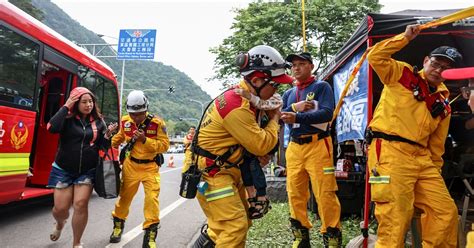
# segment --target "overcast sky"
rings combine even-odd
[[[219,45],[224,39],[232,34],[230,29],[234,16],[231,8],[244,8],[251,1],[221,0],[204,1],[192,0],[136,0],[132,1],[118,0],[51,0],[74,19],[90,30],[98,34],[107,35],[103,38],[110,43],[116,43],[116,40],[107,37],[118,37],[120,29],[157,29],[155,60],[174,67],[188,75],[205,91],[213,97],[217,95],[221,86],[219,82],[206,82],[213,75],[214,55],[209,52],[209,48]],[[471,0],[446,0],[442,1],[430,0],[412,0],[408,1],[390,0],[378,0],[383,6],[381,13],[389,13],[406,9],[445,9],[464,8],[473,5]],[[114,72],[118,75],[122,72]],[[127,77],[125,69],[125,78]]]

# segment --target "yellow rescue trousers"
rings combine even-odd
[[[208,187],[204,194],[198,193],[197,197],[204,213],[208,219],[208,235],[215,244],[215,248],[240,247],[245,247],[247,232],[251,223],[248,214],[248,205],[246,192],[241,177],[240,170],[235,167],[228,169],[222,169],[212,177],[203,174],[203,180],[208,183]]]
[[[466,240],[466,248],[474,248],[474,231],[469,231],[471,232],[468,232]]]
[[[341,210],[340,203],[336,195],[337,185],[334,172],[335,170],[333,163],[332,154],[333,149],[332,145],[331,136],[318,140],[317,135],[312,135],[312,142],[304,144],[299,144],[294,142],[290,142],[286,151],[287,169],[287,189],[288,193],[291,218],[298,220],[305,228],[311,228],[312,226],[307,213],[307,204],[310,196],[309,185],[310,180],[312,189],[318,205],[318,212],[322,223],[320,232],[325,233],[327,227],[336,227],[340,229],[340,214]]]
[[[119,198],[115,205],[115,209],[112,213],[113,216],[124,220],[126,219],[129,213],[129,208],[132,200],[138,190],[140,182],[143,184],[145,196],[144,203],[144,213],[145,221],[143,224],[143,229],[147,228],[151,225],[160,222],[159,215],[159,201],[158,199],[160,191],[160,179],[159,168],[155,162],[139,164],[134,162],[127,158],[124,163],[122,174],[122,182]]]
[[[422,210],[421,220],[422,228],[422,244],[424,248],[434,247],[438,248],[447,247],[456,247],[458,226],[457,208],[447,189],[440,172],[440,168],[433,163],[430,157],[430,152],[427,148],[402,142],[379,139],[374,139],[368,149],[368,162],[371,173],[369,180],[371,187],[371,196],[376,205],[375,213],[378,223],[378,236],[376,247],[404,247],[405,235],[414,212],[414,206]],[[374,175],[374,169],[378,175]]]

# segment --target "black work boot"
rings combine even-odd
[[[214,248],[215,246],[215,244],[211,239],[207,233],[207,229],[208,225],[206,224],[201,227],[201,234],[195,242],[192,247],[193,248]]]
[[[309,232],[308,228],[303,227],[299,221],[291,218],[290,217],[291,229],[294,236],[294,241],[292,247],[293,248],[309,248],[311,247],[310,243]]]
[[[328,227],[326,233],[323,233],[323,240],[325,248],[341,248],[342,246],[342,233],[339,228]]]
[[[145,231],[142,248],[157,248],[155,240],[157,235],[157,234],[159,223],[157,223],[150,225],[148,228],[144,229]]]
[[[121,240],[122,232],[123,234],[125,220],[120,219],[116,217],[113,217],[113,222],[114,226],[113,227],[113,231],[111,235],[110,236],[109,242],[112,243],[119,243]]]

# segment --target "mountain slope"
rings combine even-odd
[[[191,102],[190,98],[203,102],[207,102],[212,99],[190,78],[184,73],[171,66],[165,65],[159,62],[149,61],[126,61],[124,89],[161,89],[146,92],[150,100],[150,106],[151,112],[158,114],[167,120],[172,120],[176,121],[180,118],[199,118],[201,111],[201,105]],[[107,43],[92,31],[88,30],[70,17],[56,5],[49,0],[32,0],[33,5],[44,13],[44,23],[65,37],[79,44]],[[118,81],[120,82],[122,62],[112,58],[100,58],[114,70],[118,77]],[[113,55],[112,51],[106,49],[99,55]],[[174,86],[175,92],[171,94],[166,90],[170,86]],[[124,91],[124,100],[129,91]],[[92,47],[87,47],[92,54]]]

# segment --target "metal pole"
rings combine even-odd
[[[198,103],[201,105],[201,117],[203,115],[204,109],[204,103],[201,102],[197,100],[193,99],[189,99],[190,101]]]
[[[125,64],[125,60],[121,60],[123,61],[122,66],[121,80],[120,93],[119,105],[120,107],[120,113],[122,110],[122,104],[123,94],[124,80]]]
[[[304,0],[301,1],[302,11],[302,28],[303,44],[303,52],[306,52],[306,35],[305,28],[306,30],[305,25],[305,4]]]

